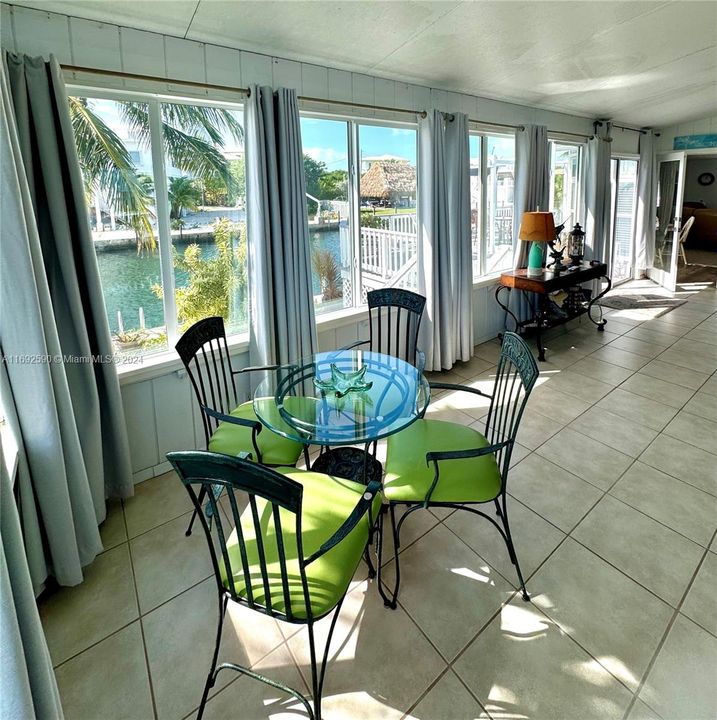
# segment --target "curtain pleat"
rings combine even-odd
[[[455,113],[452,121],[435,109],[419,122],[418,203],[419,225],[418,259],[419,267],[419,292],[426,297],[426,308],[421,330],[420,347],[426,355],[426,370],[450,369],[457,360],[466,361],[471,358],[473,347],[472,287],[472,259],[470,222],[469,151],[468,120],[465,114]]]
[[[611,185],[610,174],[611,152],[610,123],[606,123],[602,129],[602,134],[588,140],[586,152],[585,173],[585,205],[586,259],[593,259],[607,262],[610,270],[611,246],[609,235],[611,222]]]
[[[65,91],[58,62],[10,55],[3,59],[2,85],[3,145],[2,241],[0,251],[2,311],[0,342],[6,362],[4,405],[17,420],[18,440],[30,480],[20,483],[20,505],[34,589],[39,592],[48,572],[63,586],[82,582],[82,570],[102,549],[97,525],[105,518],[105,497],[131,495],[133,490],[127,437],[118,379],[111,360],[113,352],[84,200],[83,186],[75,149]],[[31,555],[44,551],[44,561]]]
[[[317,348],[303,162],[298,105],[295,90],[252,86],[246,108],[248,229],[248,263],[250,303],[250,360],[253,365],[285,363],[313,354]]]
[[[648,268],[652,266],[654,257],[655,243],[657,197],[657,167],[655,141],[655,136],[651,130],[639,136],[639,161],[637,187],[637,200],[635,241],[636,245],[635,264],[635,277],[639,278],[645,275]]]

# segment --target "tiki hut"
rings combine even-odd
[[[417,182],[416,177],[416,168],[406,160],[377,160],[372,162],[370,168],[362,175],[360,183],[360,194],[362,199],[383,201],[395,206],[409,206],[415,204]]]

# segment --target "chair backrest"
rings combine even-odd
[[[408,290],[397,288],[385,288],[367,292],[369,312],[369,342],[370,350],[400,358],[415,365],[419,329],[426,301],[423,296]]]
[[[254,610],[285,620],[296,621],[297,602],[291,598],[289,579],[295,587],[297,569],[302,584],[303,592],[302,612],[311,619],[310,597],[305,571],[301,529],[302,485],[266,466],[235,457],[203,451],[168,452],[168,458],[186,489],[200,518],[207,539],[215,575],[220,593],[227,592],[233,600]],[[271,589],[277,586],[277,574],[274,568],[270,574],[267,564],[278,558],[284,610],[273,606]],[[219,489],[223,489],[229,502],[232,520],[231,527],[223,517],[217,497]],[[212,530],[198,501],[203,488],[206,495],[217,543],[212,539]],[[234,528],[239,551],[228,551],[227,541]],[[248,507],[252,515],[249,528],[241,522],[242,511]],[[294,525],[291,532],[285,533],[281,523]],[[256,594],[256,585],[260,586],[259,598]]]
[[[678,239],[680,244],[683,244],[686,240],[690,230],[695,221],[695,217],[693,214],[686,222],[680,231]]]
[[[537,363],[525,341],[513,332],[506,332],[503,337],[492,398],[485,426],[487,438],[491,444],[508,441],[508,445],[500,450],[495,456],[505,478],[509,465],[512,451],[519,425],[524,409],[539,373]]]
[[[186,369],[199,404],[226,414],[230,413],[238,405],[236,387],[230,361],[223,319],[219,317],[210,317],[201,320],[190,327],[180,338],[175,347]],[[202,411],[203,424],[207,445],[219,421]]]

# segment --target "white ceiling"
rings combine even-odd
[[[717,114],[717,2],[582,1],[524,2],[505,0],[434,1],[238,0],[9,0],[18,4],[279,56],[553,110],[594,117],[608,117],[636,125],[663,126]]]

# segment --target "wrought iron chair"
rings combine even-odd
[[[381,503],[379,482],[367,486],[296,468],[271,469],[243,459],[204,451],[170,452],[167,456],[187,490],[206,535],[218,590],[219,614],[215,645],[197,716],[198,720],[202,718],[209,693],[222,669],[232,669],[285,691],[301,702],[312,719],[321,720],[321,696],[331,639],[342,603],[365,548]],[[225,613],[229,600],[285,622],[308,626],[314,710],[300,692],[242,666],[232,663],[217,664]],[[317,663],[314,623],[334,612],[320,668]],[[233,521],[233,530],[222,518],[217,499],[222,491],[226,492]],[[200,496],[208,497],[206,516],[202,509]],[[212,537],[212,524],[216,533],[216,543]]]
[[[426,300],[423,296],[408,290],[397,288],[385,288],[367,292],[367,298],[369,313],[369,339],[359,341],[347,347],[346,349],[367,345],[368,350],[382,353],[400,358],[422,369],[423,355],[418,348],[418,335]]]
[[[262,432],[263,426],[255,414],[252,401],[239,404],[235,380],[236,376],[246,373],[276,370],[279,366],[249,367],[236,370],[231,365],[223,318],[210,316],[195,323],[181,337],[175,347],[188,374],[201,411],[206,447],[209,451],[232,455],[248,453],[259,463],[275,466],[294,466],[303,450],[308,468],[308,448],[270,431]],[[190,536],[196,512],[192,517],[186,534]]]
[[[484,435],[469,427],[455,423],[421,418],[404,430],[388,438],[384,496],[388,502],[393,535],[396,580],[394,588],[389,597],[385,591],[381,573],[385,512],[380,515],[378,587],[386,605],[395,609],[400,583],[399,549],[401,528],[406,518],[418,509],[433,507],[447,507],[470,512],[486,518],[498,529],[506,544],[510,558],[516,569],[524,601],[529,599],[510,532],[506,500],[506,487],[511,455],[522,414],[539,373],[537,364],[526,343],[516,334],[507,331],[504,336],[492,396],[475,388],[447,383],[431,383],[431,388],[470,392],[491,399]],[[494,502],[500,526],[492,517],[472,506]],[[398,504],[407,507],[397,524],[395,508]]]

